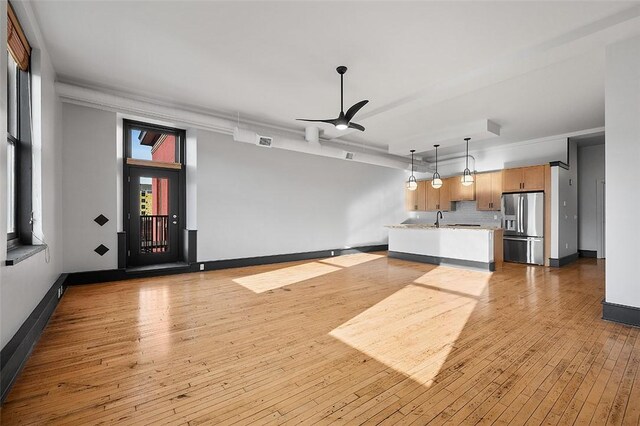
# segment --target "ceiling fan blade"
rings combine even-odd
[[[353,118],[358,111],[369,102],[368,100],[364,100],[355,104],[351,107],[348,110],[345,115],[346,120],[349,121]]]
[[[349,123],[348,127],[354,129],[362,131],[365,131],[365,127],[356,123]]]
[[[337,119],[296,119],[297,121],[316,122],[320,122],[327,123],[335,125],[337,121]]]

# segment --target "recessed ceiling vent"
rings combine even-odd
[[[354,156],[354,153],[352,152],[346,152],[345,155],[345,159],[349,160],[353,160]]]
[[[271,147],[273,139],[273,138],[265,136],[259,136],[258,139],[258,145],[261,146],[267,147]]]

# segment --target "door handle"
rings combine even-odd
[[[175,226],[178,222],[176,221],[172,221],[172,222]]]
[[[173,217],[175,220],[177,217],[177,215],[174,214]]]

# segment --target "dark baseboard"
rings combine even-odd
[[[579,258],[579,253],[575,253],[558,259],[550,258],[549,261],[549,265],[552,267],[561,267],[566,265],[575,261]]]
[[[606,320],[620,323],[637,327],[640,327],[640,308],[629,306],[616,304],[602,301],[603,309],[602,318]]]
[[[371,245],[345,249],[323,250],[319,251],[274,255],[257,257],[233,259],[214,261],[199,262],[191,266],[194,273],[198,272],[201,264],[204,264],[204,271],[243,267],[270,264],[330,257],[361,252],[384,251],[388,250],[388,245]]]
[[[328,257],[360,252],[381,251],[388,251],[388,245],[372,245],[343,249],[326,250],[287,254],[213,261],[191,262],[186,266],[166,269],[137,271],[133,272],[122,269],[117,269],[69,273],[65,285],[77,285],[99,283],[139,278],[153,277],[194,272],[201,272],[200,265],[204,265],[204,271],[234,268],[312,259]]]
[[[184,251],[183,255],[184,261],[190,264],[196,262],[197,258],[197,230],[192,230],[184,229],[184,241],[183,248],[184,246]]]
[[[597,258],[597,251],[595,250],[578,250],[579,257],[588,258]]]
[[[64,284],[68,274],[62,274],[47,292],[44,297],[12,338],[1,351],[0,356],[0,402],[4,400],[14,382],[27,360],[40,337],[48,321],[55,309],[64,290]]]
[[[117,243],[118,257],[117,266],[120,270],[126,268],[127,248],[126,232],[117,232]]]
[[[495,271],[495,263],[493,262],[488,263],[473,261],[440,257],[435,256],[421,255],[403,252],[389,251],[388,254],[389,257],[418,262],[446,266],[461,267],[486,271]]]

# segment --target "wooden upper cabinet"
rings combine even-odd
[[[497,172],[477,174],[476,177],[476,192],[477,210],[493,211],[495,210],[499,212],[502,192],[502,182],[503,178],[501,170]]]
[[[474,179],[474,183],[468,186],[464,186],[461,181],[461,176],[458,176],[447,179],[450,181],[450,191],[451,195],[450,197],[450,201],[472,201],[476,199],[476,195],[475,178]]]
[[[527,191],[531,191],[535,190],[543,191],[545,188],[545,169],[544,165],[528,167],[523,168],[523,190]]]
[[[417,189],[414,191],[409,191],[411,190],[405,188],[405,210],[410,211],[418,211],[417,194]]]
[[[544,165],[539,166],[535,166],[507,169],[503,170],[503,177],[502,181],[503,185],[503,192],[509,192],[532,191],[544,190]]]
[[[427,210],[427,187],[431,187],[430,186],[429,182],[425,181],[418,181],[418,187],[415,192],[417,197],[417,211],[423,211]]]
[[[426,211],[447,211],[451,209],[451,204],[450,193],[451,183],[450,179],[443,179],[443,183],[442,187],[437,189],[433,188],[430,181],[426,181]]]
[[[522,186],[523,178],[522,168],[514,168],[512,169],[507,169],[503,170],[502,177],[502,188],[503,192],[518,192],[522,190]]]

